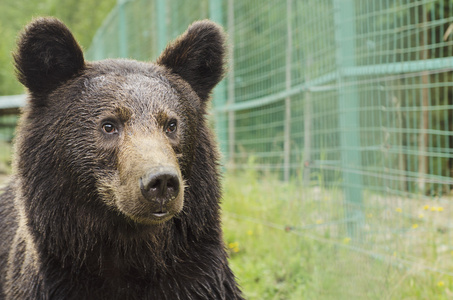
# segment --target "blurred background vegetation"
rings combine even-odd
[[[76,38],[85,49],[89,46],[96,31],[110,11],[116,5],[117,0],[98,0],[94,1],[84,0],[29,0],[25,1],[9,0],[2,0],[0,12],[0,35],[2,39],[0,46],[0,95],[9,95],[20,94],[24,92],[23,88],[16,80],[13,66],[12,53],[15,48],[16,39],[18,34],[26,24],[30,22],[33,17],[44,16],[55,16],[65,22],[71,29]]]

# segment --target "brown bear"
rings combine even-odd
[[[17,132],[13,180],[0,197],[0,283],[2,298],[17,299],[242,299],[242,294],[229,267],[221,231],[219,202],[221,195],[219,180],[219,157],[213,135],[207,125],[206,115],[210,92],[223,76],[225,59],[225,35],[220,27],[207,20],[193,23],[188,30],[166,48],[154,64],[123,59],[86,62],[81,49],[66,26],[55,18],[39,18],[28,25],[18,41],[18,48],[14,56],[19,80],[28,88],[29,96]]]

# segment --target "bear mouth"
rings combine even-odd
[[[169,212],[163,212],[162,211],[158,212],[152,213],[153,216],[157,218],[163,218],[170,214]]]
[[[153,212],[149,213],[148,217],[145,218],[140,220],[140,223],[153,224],[160,224],[164,223],[168,221],[174,217],[174,213],[172,213],[168,211],[156,211],[158,212]]]
[[[133,220],[138,223],[150,225],[155,225],[164,223],[173,218],[175,214],[171,212],[167,211],[158,211],[156,212],[148,212],[150,213],[144,215],[134,214],[128,214],[126,213],[127,216]]]

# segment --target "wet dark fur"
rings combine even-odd
[[[207,101],[211,90],[222,77],[224,60],[224,35],[219,27],[208,21],[195,22],[185,34],[167,48],[155,64],[124,60],[109,60],[93,63],[85,62],[81,51],[68,29],[56,19],[37,19],[26,28],[19,41],[15,57],[19,80],[30,90],[29,102],[21,118],[15,150],[15,174],[0,198],[0,299],[243,299],[227,262],[227,256],[222,239],[219,208],[220,192],[218,165],[218,154],[205,118]],[[118,164],[117,150],[105,141],[98,141],[96,117],[102,115],[110,103],[122,104],[122,98],[154,97],[145,90],[124,91],[122,82],[134,77],[143,78],[143,87],[147,84],[147,78],[154,78],[177,93],[178,102],[157,104],[180,115],[183,135],[177,145],[173,145],[185,184],[183,210],[174,217],[161,224],[148,225],[135,222],[104,202],[105,195],[97,187],[100,178],[109,178]],[[152,105],[137,106],[124,104],[130,114],[152,113]],[[97,84],[92,79],[103,75],[117,80],[107,81],[107,89],[96,91]]]

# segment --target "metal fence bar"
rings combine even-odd
[[[430,71],[448,72],[453,70],[453,57],[447,57],[445,58],[439,58],[429,59],[422,61],[410,61],[386,64],[376,65],[352,66],[344,67],[342,75],[346,77],[352,77],[372,75],[382,75],[403,74],[420,72],[425,70]],[[271,95],[255,99],[251,99],[246,102],[236,103],[232,105],[228,104],[220,107],[213,107],[217,111],[237,111],[255,108],[276,102],[287,97],[295,95],[306,91],[317,92],[324,92],[329,90],[333,90],[339,87],[335,84],[326,85],[326,84],[336,82],[338,74],[336,72],[324,75],[299,85],[294,86],[290,89],[275,93]],[[416,76],[417,74],[411,75]]]
[[[363,221],[363,212],[359,210],[363,207],[362,177],[355,172],[348,172],[349,168],[360,170],[362,164],[361,159],[358,110],[359,104],[359,97],[354,77],[343,77],[343,72],[344,68],[355,66],[355,44],[354,1],[350,0],[334,0],[335,36],[335,40],[337,49],[336,54],[339,78],[338,79],[339,122],[341,141],[341,158],[343,174],[343,184],[345,204],[346,219],[350,219],[359,220],[356,222],[348,222],[348,231],[351,237],[356,237],[360,235],[359,231]]]
[[[234,4],[234,0],[227,0],[227,31],[233,33],[229,35],[229,39],[228,41],[230,46],[228,47],[229,67],[227,81],[228,82],[227,89],[227,96],[228,98],[226,103],[229,105],[234,104],[235,100],[235,68],[234,47],[233,49],[234,41],[235,23]],[[236,131],[235,126],[235,111],[228,111],[228,152],[230,156],[227,161],[230,167],[234,168],[234,157],[235,149],[236,145],[235,140]]]
[[[284,160],[283,164],[284,174],[284,181],[289,181],[290,177],[290,170],[291,148],[291,97],[287,96],[285,99],[285,106],[284,129],[284,147],[283,152]],[[286,36],[287,36],[285,71],[285,86],[287,92],[291,89],[291,78],[292,56],[293,43],[292,22],[292,0],[287,0],[286,3]]]
[[[118,42],[119,54],[121,58],[127,58],[128,56],[128,41],[127,18],[125,10],[125,7],[128,0],[118,0],[117,6],[118,8],[118,14],[119,18],[118,25],[118,36],[119,34]]]
[[[225,112],[215,112],[215,127],[217,135],[219,139],[221,153],[223,153],[223,158],[225,164],[229,159],[229,153],[232,153],[228,146],[229,144],[227,124],[227,121]],[[211,19],[219,24],[224,25],[223,8],[222,9],[223,0],[209,0],[209,14]],[[227,93],[226,88],[226,84],[224,80],[216,86],[213,92],[213,107],[224,106],[226,102]]]
[[[0,110],[10,109],[14,109],[19,108],[25,106],[27,95],[25,94],[20,94],[22,95],[1,96],[0,97]]]
[[[167,29],[167,4],[166,0],[156,0],[156,15],[157,39],[156,38],[157,44],[157,52],[160,53],[165,49],[166,44],[168,40]]]

